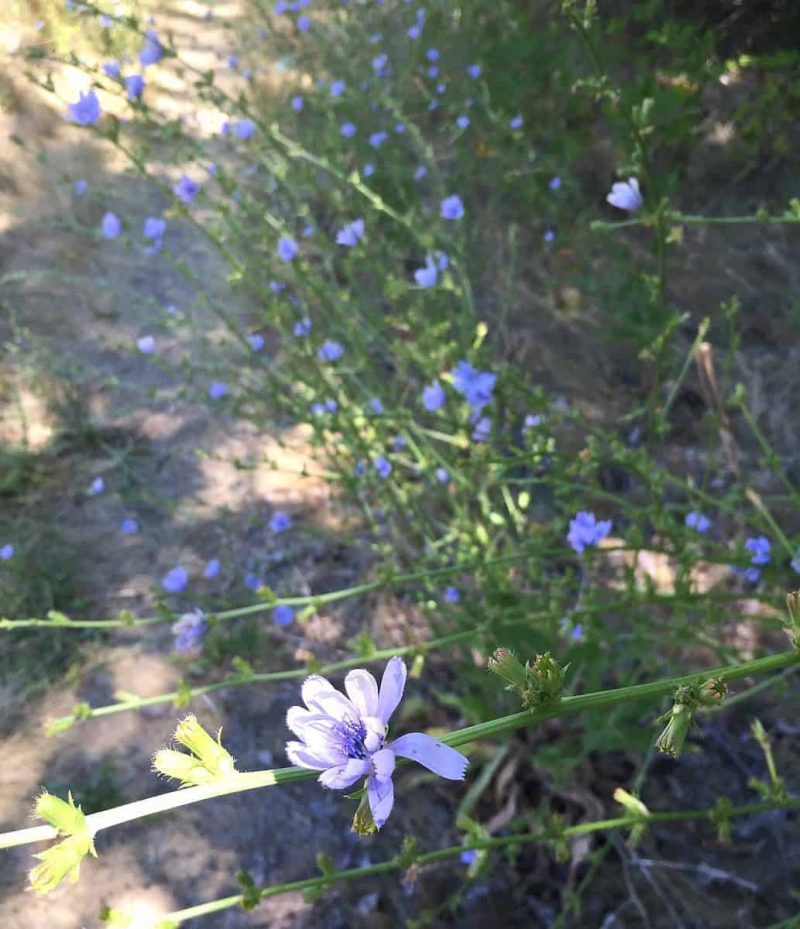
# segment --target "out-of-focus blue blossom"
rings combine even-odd
[[[203,572],[203,577],[206,579],[214,579],[219,573],[221,565],[219,558],[212,558],[207,563]]]
[[[229,390],[228,386],[225,382],[215,381],[208,387],[208,396],[212,399],[220,399],[226,396]]]
[[[458,195],[452,195],[442,199],[440,211],[442,218],[446,220],[458,220],[462,218],[465,212],[462,200]]]
[[[359,460],[354,467],[354,472],[357,477],[361,477],[365,474],[367,469],[367,463],[363,460]]]
[[[322,402],[316,402],[312,403],[310,409],[313,415],[323,415],[329,413],[335,413],[338,409],[338,403],[332,398]]]
[[[120,528],[121,532],[126,535],[132,535],[138,533],[139,527],[137,520],[131,517],[127,517],[122,522]]]
[[[466,68],[466,72],[471,78],[476,79],[480,77],[482,72],[481,66],[478,64],[472,64]]]
[[[562,181],[559,176],[555,176],[549,181],[548,186],[551,191],[555,191],[559,189],[562,185]]]
[[[296,23],[298,31],[303,32],[307,32],[310,28],[311,24],[311,20],[306,14],[301,14],[298,18]]]
[[[91,496],[95,496],[103,493],[105,489],[104,479],[101,477],[95,477],[91,483],[87,492]]]
[[[269,527],[272,532],[276,534],[279,534],[288,530],[292,525],[292,519],[290,515],[283,511],[276,511],[271,518],[269,522]]]
[[[128,100],[131,101],[138,100],[143,94],[145,83],[143,76],[138,74],[134,74],[126,77],[124,79]]]
[[[491,428],[492,422],[489,417],[480,417],[475,424],[472,434],[473,440],[477,442],[486,442],[491,434]]]
[[[446,603],[453,604],[459,602],[461,598],[459,590],[452,586],[447,586],[444,592],[443,598]]]
[[[102,112],[98,98],[94,90],[90,90],[86,92],[79,92],[79,99],[73,103],[68,105],[68,119],[79,125],[86,126],[96,124],[100,117]]]
[[[292,109],[296,112],[301,112],[304,107],[304,99],[302,95],[296,94],[291,99],[291,103]]]
[[[15,546],[11,543],[5,543],[0,549],[0,560],[5,561],[11,560],[14,556],[16,551]]]
[[[365,222],[363,218],[359,218],[347,224],[337,232],[336,239],[336,243],[348,247],[355,247],[364,234],[365,230]]]
[[[435,79],[439,76],[440,70],[438,66],[435,65],[428,68],[428,75],[431,79]]]
[[[175,636],[174,648],[176,652],[183,653],[192,651],[200,647],[207,629],[207,623],[202,610],[196,610],[183,614],[172,627],[172,631]]]
[[[401,135],[405,133],[406,127],[404,123],[398,123],[394,125],[394,130],[396,134]]]
[[[337,97],[341,96],[344,92],[346,88],[346,83],[342,80],[334,80],[330,86],[330,95],[333,97]]]
[[[543,239],[547,244],[552,243],[555,239],[555,231],[552,229],[547,229],[543,235]]]
[[[426,56],[429,61],[433,62],[439,60],[440,56],[440,52],[436,48],[431,48],[426,51]]]
[[[363,175],[366,179],[370,177],[375,173],[375,168],[374,164],[370,163],[365,163],[363,170]]]
[[[262,351],[265,345],[265,340],[263,335],[257,333],[246,336],[248,343],[253,351],[258,352]]]
[[[169,593],[181,593],[187,586],[189,577],[188,572],[185,568],[179,565],[173,568],[165,574],[161,581],[161,585],[162,589]]]
[[[745,548],[752,554],[751,563],[754,565],[764,565],[769,563],[771,559],[771,543],[769,539],[763,535],[755,538],[748,538],[745,542]]]
[[[452,381],[454,389],[464,397],[475,414],[479,414],[491,401],[494,387],[498,376],[490,372],[477,370],[465,360],[461,360],[452,372]]]
[[[407,36],[413,40],[417,40],[420,36],[422,31],[420,26],[414,23],[407,31]]]
[[[284,626],[290,624],[294,618],[294,610],[292,606],[285,604],[280,604],[273,609],[272,618],[275,623],[280,626]]]
[[[468,849],[461,852],[459,858],[462,864],[469,866],[476,860],[478,853],[476,849]]]
[[[298,247],[296,242],[292,237],[284,236],[279,239],[277,250],[278,256],[283,260],[287,262],[293,261],[297,257],[298,251]]]
[[[120,62],[116,60],[112,60],[105,63],[101,66],[103,72],[110,78],[114,79],[119,77],[121,70]]]
[[[73,191],[75,195],[79,197],[84,195],[88,187],[87,181],[83,179],[77,179],[74,183]]]
[[[312,327],[311,320],[307,317],[295,323],[293,327],[293,333],[295,337],[308,337]]]
[[[518,114],[510,120],[509,126],[514,130],[520,129],[523,125],[524,121],[522,116]]]
[[[385,70],[388,63],[388,55],[385,53],[381,53],[373,58],[372,65],[375,74],[381,76]]]
[[[246,587],[251,590],[256,591],[263,586],[263,581],[255,572],[247,572],[243,578],[243,582]]]
[[[441,408],[444,404],[446,399],[445,391],[439,382],[435,380],[423,389],[422,398],[423,405],[426,410],[430,412],[435,412]]]
[[[399,434],[394,437],[392,445],[394,450],[398,452],[403,450],[407,445],[407,441],[405,437]]]
[[[690,528],[694,529],[700,533],[707,533],[711,526],[711,522],[709,518],[703,514],[697,511],[691,511],[685,518],[685,525]]]
[[[638,211],[643,206],[643,198],[640,191],[638,180],[634,177],[630,177],[627,182],[616,182],[612,184],[612,188],[606,199],[609,204],[625,211],[632,212]]]
[[[438,467],[435,472],[436,477],[439,483],[443,484],[447,484],[450,480],[450,476],[447,470],[442,467]]]
[[[456,123],[460,129],[464,130],[470,126],[470,120],[468,116],[462,114],[457,118]]]
[[[319,359],[324,362],[334,362],[341,358],[344,352],[343,346],[334,340],[325,340],[318,350],[317,354]]]
[[[416,283],[423,288],[429,288],[436,285],[438,278],[438,272],[436,264],[430,254],[426,256],[426,263],[424,267],[419,269],[414,272],[414,278]]]
[[[790,563],[790,565],[796,573],[800,574],[800,547],[796,552],[794,557]]]
[[[154,352],[155,342],[153,335],[145,335],[137,339],[137,348],[139,352],[146,355],[150,355]]]
[[[139,53],[139,60],[141,65],[146,67],[157,63],[164,55],[164,50],[158,39],[157,34],[154,30],[147,30],[144,44]]]
[[[580,510],[570,522],[567,540],[575,552],[579,554],[583,553],[587,547],[595,546],[610,533],[612,526],[612,520],[598,521],[593,513]]]
[[[538,414],[529,414],[524,417],[523,429],[525,432],[538,427],[544,422],[544,417]]]
[[[371,412],[377,415],[382,415],[384,412],[384,408],[382,402],[377,398],[373,398],[368,402],[368,406]]]
[[[369,137],[369,144],[374,148],[380,148],[387,139],[388,137],[388,133],[382,130],[371,134]]]
[[[373,466],[378,475],[383,479],[386,479],[391,474],[392,468],[391,463],[384,456],[380,455],[373,459]]]
[[[241,140],[246,140],[252,137],[256,128],[254,121],[248,118],[245,118],[237,121],[233,129],[234,134]]]
[[[166,229],[166,222],[163,218],[157,217],[147,217],[143,225],[143,229],[142,233],[143,237],[150,239],[158,239],[162,238]]]
[[[113,239],[119,236],[122,230],[122,226],[120,220],[114,213],[109,211],[103,217],[101,224],[101,231],[104,238],[109,239]]]
[[[427,175],[427,168],[423,165],[419,165],[415,171],[413,176],[415,181],[419,181]]]
[[[173,189],[174,194],[184,203],[188,204],[192,202],[200,190],[200,185],[189,178],[186,174],[182,174],[179,180]]]

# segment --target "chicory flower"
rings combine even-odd
[[[611,191],[606,198],[608,203],[618,208],[631,212],[636,212],[643,206],[643,198],[640,191],[638,180],[634,177],[630,177],[627,182],[617,182],[613,183]]]
[[[287,713],[287,726],[299,739],[286,744],[286,753],[292,763],[304,768],[320,771],[319,782],[328,789],[346,789],[364,776],[367,780],[367,798],[375,826],[380,829],[386,822],[394,804],[393,776],[397,756],[414,760],[438,775],[450,780],[463,780],[469,760],[456,750],[421,732],[409,733],[387,744],[386,739],[389,720],[402,699],[407,673],[403,659],[394,656],[386,665],[379,689],[374,676],[364,669],[350,671],[346,676],[344,686],[347,696],[337,691],[329,681],[320,676],[310,676],[302,685],[302,698],[306,707],[294,706]]]

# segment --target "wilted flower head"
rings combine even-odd
[[[75,102],[68,105],[68,117],[71,121],[84,126],[96,124],[99,119],[102,111],[100,105],[99,100],[94,90],[79,93],[79,99]]]
[[[463,203],[458,195],[452,195],[443,199],[441,203],[441,215],[444,220],[458,220],[462,218],[465,212]]]
[[[169,593],[180,593],[185,589],[188,583],[188,572],[183,566],[176,566],[166,573],[161,581],[161,585],[162,589]]]
[[[570,522],[567,540],[576,553],[583,553],[586,547],[596,546],[600,541],[608,535],[612,527],[612,520],[598,521],[593,513],[580,510]]]
[[[638,180],[634,177],[630,177],[627,182],[617,182],[613,183],[611,191],[606,198],[608,203],[618,208],[631,212],[639,211],[643,204],[643,200],[640,190]]]
[[[178,182],[173,189],[174,194],[185,204],[191,203],[200,190],[200,185],[189,178],[186,174],[182,174]]]
[[[491,402],[493,390],[497,378],[496,374],[475,369],[472,365],[462,359],[452,372],[453,386],[456,391],[464,396],[474,413],[480,413],[483,408]]]
[[[306,707],[294,706],[287,713],[287,726],[299,739],[286,744],[288,760],[301,767],[320,771],[319,782],[328,789],[346,789],[364,776],[367,780],[367,797],[375,827],[382,828],[394,805],[393,774],[397,756],[414,760],[440,776],[453,780],[463,780],[468,762],[462,754],[423,733],[410,733],[386,745],[388,722],[403,696],[407,670],[402,659],[395,657],[388,662],[379,687],[372,674],[363,669],[350,671],[345,678],[346,697],[320,676],[309,677],[303,685],[301,694]]]
[[[207,624],[203,612],[198,609],[183,614],[171,628],[175,638],[174,648],[178,652],[187,652],[192,651],[200,645],[207,629]]]

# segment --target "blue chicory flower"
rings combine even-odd
[[[462,114],[457,118],[456,122],[459,128],[464,130],[470,126],[470,120],[468,116]]]
[[[427,175],[427,167],[423,165],[419,165],[415,171],[413,177],[415,181],[419,181]]]
[[[120,528],[121,532],[126,535],[132,535],[138,533],[139,527],[137,520],[131,517],[127,517],[122,522]]]
[[[203,577],[206,579],[214,579],[219,573],[221,565],[219,558],[212,558],[207,563],[203,571]]]
[[[119,236],[122,230],[122,225],[120,220],[114,213],[109,211],[103,217],[101,224],[101,232],[104,238],[109,239],[113,239]]]
[[[284,626],[289,624],[293,621],[295,612],[292,606],[285,604],[280,604],[275,607],[272,613],[272,619],[277,625]]]
[[[111,61],[104,63],[101,67],[104,73],[109,77],[113,79],[119,77],[121,69],[120,61],[112,60]]]
[[[608,535],[612,527],[612,520],[598,521],[593,513],[580,510],[570,522],[567,540],[575,552],[579,554],[583,553],[587,547],[595,546]]]
[[[298,253],[298,247],[296,242],[292,237],[284,236],[279,239],[277,250],[278,256],[284,261],[289,262],[295,259]]]
[[[306,32],[310,29],[311,23],[311,19],[303,13],[298,18],[296,23],[298,31],[302,32]]]
[[[616,182],[612,184],[612,188],[606,199],[609,204],[625,211],[632,212],[638,211],[643,206],[643,198],[640,191],[638,180],[634,177],[630,177],[627,182]]]
[[[93,125],[97,123],[102,113],[98,97],[93,89],[88,91],[79,93],[79,99],[73,103],[68,105],[68,119],[77,124],[84,126]]]
[[[478,64],[472,64],[466,68],[466,72],[471,78],[476,79],[480,77],[482,72],[481,66]]]
[[[438,270],[432,256],[429,253],[426,257],[426,262],[424,267],[419,269],[414,272],[414,278],[416,283],[423,288],[429,288],[436,285],[438,278]]]
[[[451,586],[447,586],[444,592],[443,598],[446,603],[453,604],[459,602],[461,598],[460,593],[457,588]]]
[[[296,112],[301,112],[304,107],[304,99],[302,95],[294,95],[291,99],[291,103],[292,109]]]
[[[84,195],[88,187],[88,182],[83,179],[77,179],[74,183],[74,194],[79,197]]]
[[[710,529],[711,523],[710,519],[703,514],[697,511],[692,511],[685,516],[685,525],[690,528],[694,529],[700,533],[705,533]]]
[[[241,140],[246,140],[252,137],[256,127],[254,121],[248,118],[237,121],[233,130],[235,135]]]
[[[369,137],[369,144],[374,148],[380,148],[384,142],[388,139],[388,133],[382,130],[371,134]]]
[[[464,397],[476,415],[491,402],[493,390],[497,379],[497,375],[487,371],[480,371],[462,359],[451,373],[454,389]]]
[[[357,128],[354,123],[347,121],[342,124],[340,128],[340,133],[342,137],[347,138],[352,138],[357,133]]]
[[[251,590],[256,591],[263,586],[263,581],[255,572],[247,572],[244,577],[243,581],[246,587]]]
[[[157,217],[147,217],[144,222],[142,233],[143,237],[156,241],[161,239],[166,229],[166,222],[163,218]]]
[[[182,653],[193,651],[199,647],[207,630],[207,623],[201,610],[197,609],[181,615],[177,622],[172,625],[171,630],[175,636],[175,641],[174,645],[175,651]]]
[[[310,333],[312,327],[311,320],[307,317],[293,324],[293,333],[295,337],[307,337]]]
[[[364,178],[368,178],[372,176],[375,172],[375,168],[374,164],[370,163],[365,163],[363,170],[363,174]]]
[[[246,336],[248,343],[254,352],[258,352],[262,351],[265,345],[265,339],[263,335],[257,333]]]
[[[15,546],[11,543],[5,543],[0,549],[0,560],[7,561],[11,560],[14,556],[16,551]]]
[[[139,352],[146,355],[151,355],[154,351],[155,343],[153,335],[145,335],[137,339],[137,348]]]
[[[276,511],[271,518],[269,522],[269,528],[273,533],[278,534],[288,530],[292,525],[292,519],[290,515],[282,511]]]
[[[341,358],[344,352],[343,346],[339,343],[333,340],[325,340],[318,350],[317,355],[320,360],[324,362],[334,362]]]
[[[191,203],[199,192],[201,188],[199,184],[190,179],[186,174],[182,174],[179,180],[173,189],[174,194],[185,204]]]
[[[435,380],[423,389],[422,398],[423,405],[426,410],[430,412],[435,412],[441,408],[445,403],[446,397],[444,389],[438,381]]]
[[[139,53],[139,60],[141,65],[146,67],[156,63],[164,56],[164,50],[159,41],[155,30],[147,30],[145,37],[145,42]]]
[[[346,88],[346,83],[342,80],[334,80],[330,86],[330,96],[335,97],[341,96],[344,92]]]
[[[140,99],[144,91],[145,83],[143,76],[138,74],[135,74],[125,77],[124,81],[127,93],[128,101],[134,101]]]
[[[450,480],[450,476],[447,470],[442,467],[436,468],[435,474],[438,481],[442,484],[447,484]]]
[[[384,412],[384,408],[382,402],[377,398],[373,398],[368,402],[368,406],[371,412],[377,415],[382,415]]]
[[[167,572],[161,580],[161,586],[163,590],[169,593],[181,593],[187,586],[189,577],[188,572],[183,566],[176,566]]]
[[[387,664],[379,688],[372,674],[363,669],[349,671],[344,682],[345,696],[323,677],[314,675],[305,680],[301,694],[306,707],[294,706],[287,713],[286,724],[298,739],[286,744],[286,753],[291,763],[304,768],[320,771],[319,782],[328,789],[346,789],[363,777],[367,777],[367,797],[375,826],[380,829],[386,822],[394,804],[393,775],[397,756],[416,761],[440,776],[452,780],[463,780],[469,760],[459,752],[423,733],[409,733],[387,744],[386,740],[389,720],[402,699],[407,673],[403,660],[395,656]]]
[[[373,466],[380,478],[385,479],[391,474],[392,469],[392,465],[384,456],[380,455],[373,459]]]
[[[555,191],[559,189],[562,185],[562,181],[559,176],[555,176],[550,179],[548,186],[551,191]]]
[[[104,478],[100,477],[95,477],[91,483],[87,492],[91,496],[95,496],[104,492],[105,488]]]
[[[462,200],[458,195],[452,195],[443,199],[441,203],[441,217],[446,220],[458,220],[462,218],[465,212]]]
[[[489,417],[480,417],[475,423],[472,435],[472,439],[477,442],[485,442],[490,438],[492,421]]]
[[[518,114],[510,120],[509,126],[514,130],[520,129],[523,125],[524,121],[522,116]]]
[[[336,239],[337,244],[348,247],[355,247],[363,236],[365,231],[365,222],[363,218],[359,218],[347,224],[337,232]]]
[[[208,387],[208,396],[212,399],[220,399],[227,395],[229,389],[226,383],[219,381],[215,381]]]

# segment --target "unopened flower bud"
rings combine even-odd
[[[378,831],[373,819],[369,804],[367,793],[365,791],[362,797],[353,819],[352,829],[358,836],[365,837],[374,834]]]
[[[506,680],[513,689],[526,688],[528,684],[528,676],[526,668],[520,663],[508,648],[499,647],[488,660],[489,670]]]
[[[692,722],[692,711],[688,705],[676,702],[671,711],[662,718],[667,718],[667,724],[656,742],[656,749],[677,759],[682,751],[689,728]]]

